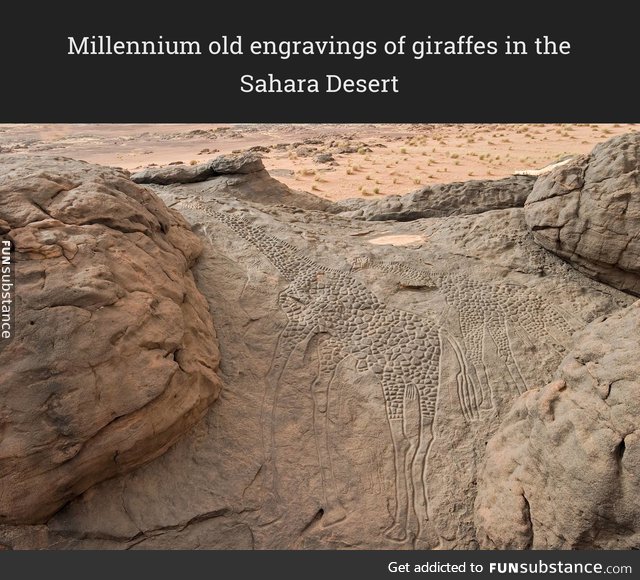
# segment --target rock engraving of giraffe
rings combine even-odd
[[[425,534],[425,523],[428,518],[426,481],[427,457],[433,437],[433,423],[439,386],[439,370],[442,341],[448,340],[459,361],[456,390],[466,409],[476,417],[482,400],[480,392],[468,378],[461,348],[453,338],[444,335],[435,320],[386,306],[349,272],[330,268],[316,263],[290,244],[268,233],[245,218],[233,214],[217,212],[201,204],[185,204],[220,221],[253,245],[270,260],[289,284],[279,295],[278,302],[288,321],[279,337],[268,376],[263,407],[263,436],[265,443],[265,469],[273,487],[274,501],[278,501],[278,476],[275,458],[275,419],[278,385],[291,355],[297,345],[314,338],[321,368],[312,386],[314,409],[313,421],[324,493],[324,525],[342,520],[347,515],[339,498],[333,474],[327,436],[327,408],[330,390],[337,364],[349,355],[356,357],[356,369],[373,372],[381,384],[394,452],[396,505],[392,523],[386,531],[387,537],[400,541],[407,539],[409,518],[415,514],[419,527],[415,537]],[[420,415],[419,433],[410,432],[405,423],[405,404],[417,398]]]
[[[465,351],[485,400],[490,399],[490,386],[485,358],[486,339],[493,341],[497,352],[519,393],[524,392],[529,387],[519,366],[512,339],[517,336],[526,343],[548,345],[561,357],[573,333],[584,326],[584,322],[544,300],[539,294],[523,286],[482,282],[459,274],[440,271],[434,268],[416,269],[404,263],[383,261],[366,256],[354,260],[354,268],[374,268],[391,274],[402,287],[436,287],[445,298],[445,302],[457,312]]]

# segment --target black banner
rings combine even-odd
[[[107,2],[90,6],[61,1],[36,7],[24,2],[12,7],[12,16],[4,15],[0,44],[3,78],[1,122],[528,122],[636,122],[639,118],[635,86],[638,51],[637,21],[628,14],[628,4],[613,0],[591,13],[582,2],[522,3],[493,1],[469,3],[396,2],[375,8],[369,3],[317,3],[222,3],[182,2],[165,12],[155,4]]]
[[[436,577],[467,578],[544,577],[583,578],[602,575],[632,578],[640,567],[640,554],[636,552],[608,552],[530,551],[526,552],[498,551],[457,552],[453,551],[414,552],[392,551],[309,551],[287,552],[262,551],[250,552],[241,551],[209,552],[9,552],[0,554],[0,565],[7,578],[40,577],[55,571],[69,580],[83,579],[89,577],[99,580],[151,577],[157,580],[198,577],[233,578],[247,579],[268,577],[282,580],[313,579],[332,580],[363,578],[368,580]]]

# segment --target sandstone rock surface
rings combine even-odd
[[[193,269],[195,281],[210,305],[220,346],[220,376],[226,386],[223,394],[197,425],[161,457],[135,470],[95,485],[38,526],[0,525],[0,544],[15,548],[273,548],[468,549],[486,545],[486,527],[479,519],[475,499],[488,445],[523,393],[552,381],[562,360],[578,348],[575,343],[586,324],[633,304],[633,297],[585,276],[535,242],[525,222],[522,198],[531,178],[503,194],[504,209],[476,211],[470,192],[459,209],[454,207],[455,196],[440,208],[454,215],[414,219],[407,205],[406,221],[353,220],[347,212],[320,211],[312,196],[250,195],[243,182],[236,187],[221,182],[224,176],[197,183],[151,186],[166,205],[183,213],[205,248]],[[609,534],[605,520],[593,520],[589,538]],[[379,211],[378,201],[358,206],[363,215]],[[590,449],[589,433],[581,444]]]
[[[539,177],[525,205],[526,221],[538,243],[568,261],[587,275],[625,291],[640,295],[640,133],[636,132],[619,136],[596,146],[590,155],[583,156],[545,175]]]
[[[260,204],[273,205],[285,205],[307,209],[325,210],[332,204],[310,193],[292,190],[282,183],[271,177],[264,167],[261,157],[256,153],[249,151],[244,153],[219,156],[205,163],[192,166],[186,165],[170,165],[163,167],[151,167],[130,176],[134,182],[160,186],[172,185],[181,187],[185,193],[209,197],[221,194],[229,194],[237,198]]]
[[[0,355],[0,522],[38,523],[46,520],[63,505],[100,481],[125,473],[161,455],[203,416],[219,393],[217,344],[207,304],[195,285],[191,270],[203,247],[179,213],[169,209],[152,192],[131,182],[124,172],[62,158],[0,155],[0,234],[16,246],[16,334]]]
[[[498,180],[474,180],[433,185],[402,196],[388,196],[374,202],[361,199],[346,200],[337,204],[334,211],[340,212],[345,216],[374,221],[393,220],[404,221],[422,218],[441,217],[452,215],[475,214],[493,210],[523,206],[535,183],[535,177],[523,175],[516,175]]]
[[[204,163],[193,165],[182,164],[159,167],[151,167],[131,175],[131,180],[137,183],[162,185],[192,183],[206,180],[221,175],[257,173],[264,170],[264,165],[260,156],[252,151],[237,155],[222,155]]]
[[[637,492],[640,479],[640,382],[638,370],[638,345],[640,341],[640,301],[608,318],[595,321],[575,337],[574,347],[561,364],[556,379],[543,388],[533,389],[520,397],[488,445],[476,503],[476,519],[481,548],[532,549],[637,549],[640,539],[640,500]]]

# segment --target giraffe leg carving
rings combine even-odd
[[[312,391],[314,406],[313,423],[324,497],[324,515],[322,522],[324,526],[334,524],[345,519],[347,514],[338,497],[337,487],[329,447],[328,428],[329,400],[330,390],[337,365],[343,357],[338,345],[329,340],[318,345],[319,369],[318,375],[312,386]]]
[[[430,541],[427,537],[428,532],[427,525],[429,518],[428,489],[427,484],[427,469],[428,453],[433,441],[433,418],[424,414],[421,420],[420,440],[414,463],[413,476],[414,481],[418,482],[418,487],[415,501],[419,527],[416,542],[421,545],[430,546]]]
[[[297,344],[305,340],[312,330],[307,327],[289,321],[278,338],[270,369],[267,375],[261,413],[261,423],[264,455],[263,460],[263,469],[265,485],[267,493],[261,512],[262,517],[267,523],[277,520],[281,515],[281,499],[279,491],[279,480],[276,457],[276,416],[278,392],[281,379],[288,362]]]
[[[420,433],[420,439],[417,450],[413,467],[413,480],[419,483],[416,496],[416,507],[420,522],[425,521],[429,519],[428,510],[428,496],[426,483],[427,465],[427,458],[430,447],[433,440],[433,422],[432,418],[426,417],[421,418]]]
[[[497,326],[491,329],[491,336],[498,349],[499,354],[504,362],[515,386],[520,394],[524,393],[528,387],[518,364],[511,345],[511,340],[509,334],[509,327],[505,320],[501,326]]]
[[[394,452],[396,505],[393,522],[390,527],[386,530],[385,535],[390,539],[398,541],[403,541],[407,539],[407,529],[409,502],[409,489],[407,484],[407,480],[410,475],[410,470],[407,465],[410,453],[410,444],[405,432],[403,417],[389,419]]]

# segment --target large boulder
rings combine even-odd
[[[640,383],[637,360],[640,337],[640,301],[612,316],[596,321],[575,337],[575,346],[560,366],[557,379],[546,386],[526,392],[516,403],[488,445],[476,503],[476,522],[480,544],[484,548],[518,549],[637,548],[640,541],[640,500],[637,492],[640,479]]]
[[[15,335],[0,354],[0,523],[36,523],[46,520],[60,507],[96,483],[131,470],[161,455],[200,419],[219,394],[217,345],[207,303],[196,287],[191,270],[203,247],[180,214],[167,208],[152,192],[131,182],[125,172],[62,158],[0,155],[0,234],[15,245]]]
[[[625,291],[640,296],[640,132],[635,132],[616,137],[595,147],[591,153],[538,178],[525,206],[525,217],[536,241],[545,248],[555,253],[589,276]]]
[[[213,177],[223,175],[256,173],[265,170],[261,157],[257,154],[252,152],[245,152],[238,155],[222,155],[204,163],[194,165],[178,164],[159,167],[150,167],[131,175],[131,180],[137,183],[162,185],[191,183],[204,181]]]
[[[404,221],[426,218],[468,214],[476,214],[494,210],[518,207],[522,207],[531,191],[536,178],[528,175],[515,175],[499,180],[475,180],[432,185],[401,196],[396,195],[373,201],[361,199],[349,199],[334,205],[334,211],[344,216],[373,221],[397,220]]]

